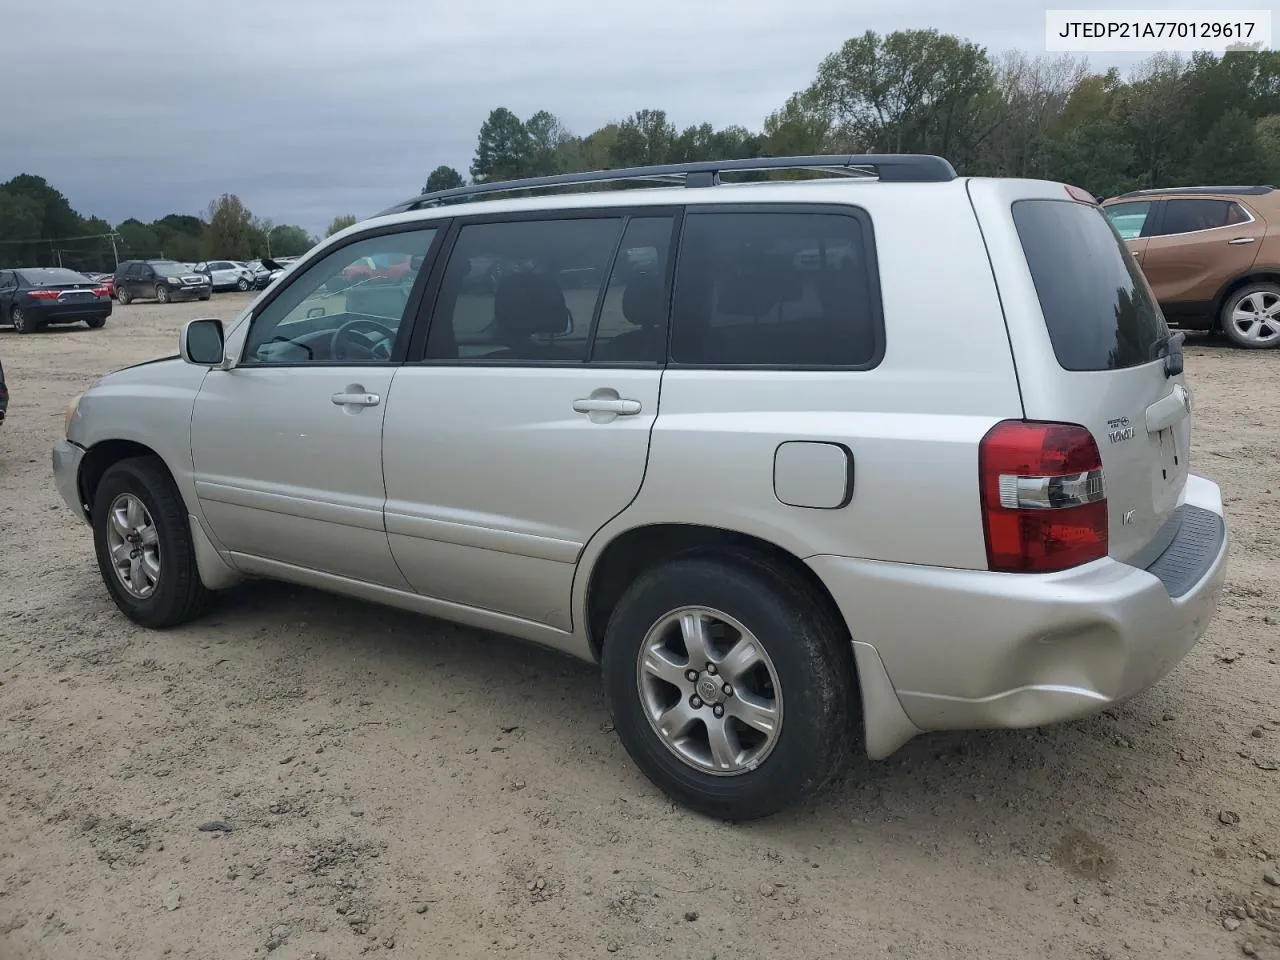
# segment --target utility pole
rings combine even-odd
[[[119,265],[118,250],[117,251],[116,241],[117,235],[113,230],[109,235],[113,250],[113,257],[116,269],[118,269]]]

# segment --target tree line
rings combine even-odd
[[[481,125],[469,174],[471,183],[669,162],[817,154],[918,152],[944,155],[964,175],[1034,177],[1069,182],[1104,197],[1143,187],[1214,183],[1280,183],[1280,52],[1242,51],[1222,55],[1153,55],[1129,74],[1091,71],[1085,59],[1009,52],[993,55],[976,43],[931,29],[855,36],[822,60],[810,85],[793,93],[755,129],[704,123],[678,128],[663,109],[642,109],[581,136],[546,109],[522,119],[505,106],[494,109]],[[173,214],[147,224],[131,218],[113,226],[98,218],[79,216],[62,194],[40,177],[24,173],[0,185],[0,265],[63,263],[83,269],[109,269],[115,251],[121,258],[165,256],[180,260],[297,255],[317,241],[302,228],[255,217],[233,193],[214,199],[203,217]],[[467,177],[447,164],[432,169],[423,188],[427,192],[465,185]],[[353,215],[334,217],[326,236],[357,221]]]
[[[0,266],[63,265],[77,270],[110,271],[118,260],[138,258],[165,258],[186,262],[216,259],[246,260],[268,256],[295,256],[307,252],[318,240],[301,227],[254,216],[236,194],[224,194],[211,202],[203,217],[173,213],[147,224],[131,217],[113,226],[99,217],[83,217],[73,209],[67,198],[42,177],[23,173],[0,185]],[[337,218],[330,228],[330,232],[356,221],[354,217]]]
[[[545,109],[523,120],[507,107],[494,108],[480,128],[469,174],[475,184],[515,178],[660,163],[769,156],[854,153],[932,153],[948,158],[962,175],[1034,177],[1069,182],[1103,197],[1145,187],[1216,183],[1280,182],[1280,52],[1234,51],[1226,55],[1156,55],[1144,61],[1125,79],[1116,69],[1095,73],[1084,58],[1027,55],[1016,51],[993,55],[977,44],[933,29],[877,34],[869,31],[848,41],[820,62],[812,83],[793,94],[756,129],[705,123],[678,129],[662,109],[644,109],[580,136]],[[465,184],[461,172],[441,165],[431,172],[423,189],[428,192]]]

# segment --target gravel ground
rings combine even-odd
[[[13,396],[0,453],[0,958],[304,958],[489,956],[683,958],[1149,958],[1280,957],[1280,552],[1274,508],[1280,488],[1280,437],[1274,392],[1280,355],[1246,353],[1193,339],[1187,369],[1198,402],[1193,467],[1225,486],[1233,538],[1231,579],[1212,631],[1168,679],[1127,705],[1085,722],[1032,731],[929,735],[879,765],[864,762],[812,804],[765,822],[729,826],[673,808],[633,767],[611,731],[593,669],[498,637],[285,585],[257,583],[236,590],[201,623],[162,634],[134,628],[111,605],[97,575],[89,533],[59,500],[48,462],[67,400],[104,371],[174,351],[181,322],[197,315],[235,316],[247,298],[229,294],[204,304],[119,306],[103,331],[76,329],[23,337],[0,331],[0,352]]]

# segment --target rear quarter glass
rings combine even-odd
[[[1169,331],[1140,271],[1115,229],[1100,208],[1068,200],[1026,199],[1012,203],[1012,217],[1032,277],[1048,333],[1059,365],[1068,371],[1099,371],[1139,366],[1157,359]]]

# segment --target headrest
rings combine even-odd
[[[646,329],[655,326],[661,321],[663,284],[662,278],[658,274],[646,271],[634,275],[625,286],[622,301],[622,312],[627,321],[633,325]]]
[[[567,305],[559,285],[554,278],[543,274],[518,273],[504,276],[496,285],[494,301],[494,323],[506,336],[527,337],[532,335],[561,333],[567,324]]]

